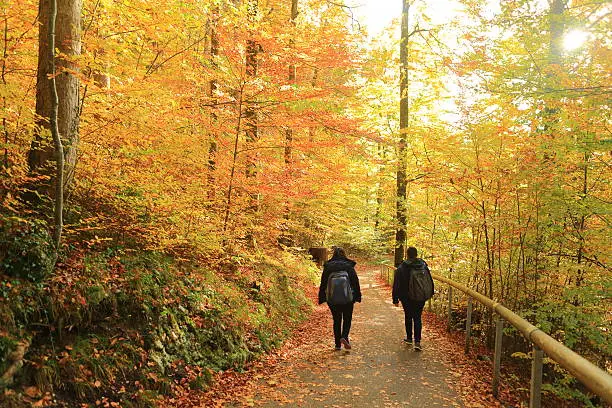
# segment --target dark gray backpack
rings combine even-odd
[[[346,271],[338,271],[330,273],[327,284],[326,293],[326,300],[329,305],[341,305],[353,302],[353,293],[348,272]]]
[[[432,297],[434,292],[431,274],[427,266],[423,264],[417,267],[413,266],[410,267],[408,294],[408,299],[414,301],[426,301]]]

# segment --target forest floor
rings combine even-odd
[[[499,392],[503,403],[492,397],[490,389],[490,362],[477,360],[463,353],[463,344],[457,337],[447,333],[445,323],[432,314],[424,312],[423,351],[418,353],[401,341],[405,337],[402,309],[392,305],[389,287],[378,279],[379,267],[366,265],[358,267],[364,302],[355,306],[351,336],[352,350],[334,351],[331,316],[326,305],[317,306],[309,319],[284,346],[261,360],[252,363],[242,372],[229,371],[216,375],[215,384],[204,394],[175,400],[176,405],[198,407],[243,407],[248,406],[275,407],[340,407],[355,406],[378,407],[518,407],[523,406],[503,384]]]

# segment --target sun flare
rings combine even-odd
[[[590,35],[586,32],[578,30],[574,30],[567,33],[564,38],[563,42],[565,50],[571,51],[581,47],[585,43],[589,36]]]

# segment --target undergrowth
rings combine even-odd
[[[29,241],[48,239],[29,224],[4,222],[5,236],[12,236],[11,241],[0,241],[0,261],[4,262],[0,281],[0,376],[13,366],[15,374],[0,381],[0,405],[4,407],[47,406],[96,406],[151,407],[162,397],[187,389],[206,387],[213,372],[230,368],[239,369],[262,353],[280,344],[294,326],[304,318],[313,305],[302,289],[312,283],[316,269],[304,258],[279,251],[273,254],[242,253],[209,260],[180,260],[163,253],[113,247],[95,252],[74,247],[64,254],[54,271],[37,269],[46,268],[46,257],[35,252],[38,246]],[[25,242],[29,252],[28,265],[15,265],[17,257],[10,255]]]

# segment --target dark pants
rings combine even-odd
[[[422,320],[421,316],[425,303],[424,301],[419,301],[401,300],[404,311],[405,317],[405,327],[406,331],[407,339],[412,340],[413,338],[413,323],[414,325],[414,342],[421,342],[422,324]]]
[[[340,339],[343,338],[348,339],[349,334],[351,326],[352,316],[354,304],[352,302],[344,305],[329,305],[333,318],[333,327],[335,342],[335,344],[338,348],[340,345]]]

